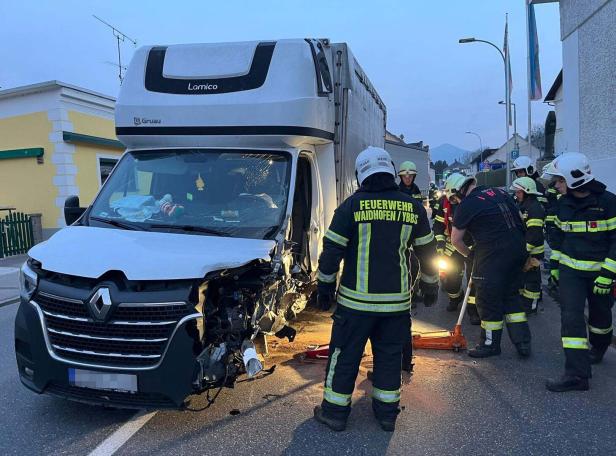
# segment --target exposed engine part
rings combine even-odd
[[[276,333],[275,336],[282,339],[283,338],[287,338],[289,342],[293,342],[296,336],[297,332],[295,329],[289,326],[285,326],[284,328]]]
[[[249,378],[254,378],[264,369],[252,340],[260,333],[273,335],[293,341],[297,332],[287,324],[306,306],[307,300],[305,291],[312,285],[289,275],[285,268],[274,268],[274,262],[270,264],[264,263],[256,263],[231,270],[225,270],[214,273],[198,286],[199,308],[204,316],[203,329],[199,331],[201,338],[201,346],[198,351],[194,384],[197,393],[214,388],[227,386],[232,387],[239,374],[246,372]]]
[[[243,362],[246,370],[247,375],[251,378],[253,377],[263,370],[263,366],[258,358],[254,343],[249,339],[245,339],[242,344],[241,350]]]
[[[197,358],[197,362],[199,367],[199,371],[195,380],[195,387],[201,390],[203,386],[207,384],[215,385],[223,380],[226,374],[224,365],[221,361],[226,352],[226,348],[225,344],[218,346],[211,345],[206,348],[202,352]]]

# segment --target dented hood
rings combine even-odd
[[[239,267],[257,259],[270,260],[270,253],[275,245],[275,241],[199,235],[136,231],[90,227],[72,226],[60,230],[47,241],[32,248],[29,252],[30,257],[41,262],[45,270],[82,277],[98,278],[108,271],[115,270],[122,271],[129,280],[165,280],[202,278],[209,272],[227,268]]]

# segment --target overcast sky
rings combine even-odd
[[[499,146],[505,139],[504,108],[496,103],[504,98],[504,80],[502,60],[495,49],[480,43],[459,45],[458,38],[470,36],[492,41],[502,48],[505,16],[508,12],[514,87],[512,101],[518,104],[518,130],[524,136],[527,130],[526,85],[526,34],[524,0],[347,0],[266,0],[182,1],[143,0],[139,1],[115,0],[94,1],[82,0],[0,0],[0,87],[5,88],[56,79],[117,97],[119,86],[116,68],[108,63],[117,60],[116,43],[111,31],[91,16],[96,14],[137,40],[139,45],[253,40],[284,38],[322,37],[347,42],[388,106],[388,129],[397,134],[403,133],[408,141],[423,140],[432,146],[449,143],[468,149],[478,149],[478,138],[463,133],[471,129],[483,137],[484,146]],[[543,92],[547,93],[562,64],[558,3],[536,5]],[[544,123],[548,107],[540,102],[533,102],[533,123]],[[126,42],[122,46],[123,58],[128,62],[135,48]]]

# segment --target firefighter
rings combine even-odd
[[[434,264],[435,243],[425,209],[419,201],[400,192],[395,182],[395,171],[389,155],[383,148],[369,147],[358,155],[356,162],[356,174],[360,188],[342,203],[335,213],[330,226],[324,237],[323,249],[319,259],[317,301],[321,310],[328,310],[336,299],[337,307],[334,314],[322,404],[314,409],[315,419],[337,431],[344,430],[351,407],[351,398],[359,366],[367,340],[371,341],[374,362],[372,408],[378,422],[385,431],[393,431],[399,411],[402,345],[408,341],[410,322],[409,254],[412,245],[421,263],[421,286],[424,291],[424,299],[435,301],[438,290],[438,278]],[[335,300],[336,281],[342,259],[344,266]]]
[[[524,274],[524,287],[520,291],[523,309],[528,314],[537,312],[537,304],[541,297],[541,271],[540,266],[543,261],[544,253],[544,224],[545,212],[537,197],[542,194],[537,191],[534,180],[528,177],[521,177],[514,180],[510,189],[514,191],[518,206],[526,227],[526,248],[529,256]]]
[[[558,202],[562,195],[556,189],[554,181],[550,181],[545,195],[547,202],[545,206],[546,215],[545,220],[545,229],[544,229],[546,241],[550,246],[551,241],[550,241],[552,234],[556,228],[555,225],[556,211]],[[546,259],[546,268],[549,268],[549,259]],[[549,165],[549,164],[544,167],[545,170]]]
[[[527,156],[519,156],[513,163],[511,169],[516,178],[523,177],[530,177],[535,183],[537,191],[541,194],[537,196],[537,200],[541,203],[545,210],[547,210],[548,201],[545,187],[539,180],[540,176],[532,159]]]
[[[468,231],[473,239],[473,269],[472,278],[475,285],[477,309],[481,318],[481,329],[480,344],[468,352],[471,357],[479,358],[500,355],[500,345],[504,324],[506,324],[510,338],[521,357],[529,357],[531,349],[530,341],[531,337],[526,315],[521,306],[519,296],[522,280],[522,270],[527,258],[523,221],[512,197],[499,188],[477,187],[475,178],[467,177],[457,191],[454,198],[460,201],[454,216],[451,238],[452,243],[459,252],[467,258],[472,252],[463,240]]]
[[[400,166],[398,174],[400,178],[399,189],[404,193],[418,200],[423,205],[423,198],[421,192],[416,184],[414,183],[417,172],[415,163],[411,161],[404,161]],[[411,254],[411,282],[412,284],[416,283],[419,271],[419,265],[417,260],[413,254]],[[420,290],[413,289],[412,296],[412,305],[414,309],[418,301],[422,301],[423,297]]]
[[[558,157],[546,167],[545,173],[553,178],[556,188],[562,196],[558,203],[555,222],[557,227],[552,240],[551,277],[559,283],[561,314],[561,332],[566,361],[564,375],[557,379],[548,380],[546,384],[547,389],[554,392],[562,392],[574,390],[588,390],[592,364],[600,363],[612,339],[612,307],[614,303],[613,287],[616,274],[616,195],[606,190],[606,186],[593,177],[586,155],[579,153],[567,153]],[[583,312],[588,301],[588,324]]]
[[[400,178],[399,189],[404,193],[416,199],[423,204],[423,197],[420,190],[414,181],[417,174],[417,169],[415,164],[411,161],[404,161],[400,166],[398,174]]]
[[[447,177],[445,185],[445,195],[441,199],[438,205],[439,209],[435,210],[433,229],[437,243],[437,253],[442,257],[442,284],[449,297],[449,303],[446,311],[456,311],[463,300],[465,291],[462,287],[462,281],[465,269],[467,270],[467,277],[471,277],[472,264],[454,248],[451,242],[451,232],[454,213],[458,205],[455,199],[455,195],[460,186],[467,180],[461,173],[454,173]],[[467,311],[471,324],[480,325],[480,319],[476,307],[474,286],[469,297]],[[472,239],[468,234],[465,240],[468,246],[472,244]]]
[[[436,204],[437,203],[439,199],[438,194],[439,194],[438,189],[434,181],[431,181],[429,185],[428,198],[429,202],[429,206],[432,210],[432,212],[434,212]]]

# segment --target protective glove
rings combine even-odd
[[[436,246],[436,250],[438,255],[442,255],[444,254],[445,246],[445,242],[443,241],[438,241]]]
[[[613,280],[602,276],[598,276],[594,282],[593,293],[597,295],[606,295],[610,293],[612,289],[613,284]]]
[[[559,283],[559,269],[551,269],[550,272],[550,279],[549,279],[554,285],[558,285]]]
[[[420,289],[423,294],[423,300],[425,307],[429,307],[435,304],[438,298],[438,283],[431,284],[422,282],[420,284]]]
[[[332,306],[334,302],[334,293],[330,291],[318,290],[317,295],[317,304],[320,310],[324,311],[328,311]]]

